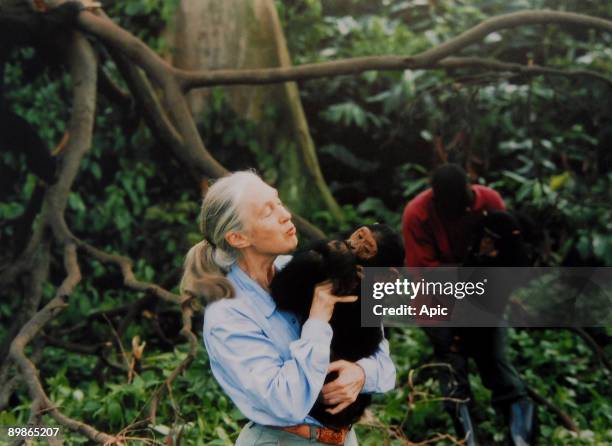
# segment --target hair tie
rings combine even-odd
[[[205,237],[206,242],[215,249],[216,249],[216,244],[211,241],[208,237]]]

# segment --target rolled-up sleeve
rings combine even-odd
[[[390,356],[389,345],[389,341],[383,338],[376,352],[372,356],[360,359],[357,362],[363,369],[365,373],[365,383],[360,393],[384,393],[394,388],[396,379],[396,368]]]
[[[215,377],[243,413],[261,413],[264,417],[271,416],[289,425],[302,423],[314,404],[323,385],[330,359],[330,344],[332,336],[332,330],[329,324],[321,320],[309,319],[303,326],[300,338],[289,344],[290,356],[289,360],[284,360],[278,348],[256,323],[247,316],[241,314],[221,315],[206,311],[204,325],[204,340]]]

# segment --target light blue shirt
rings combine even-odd
[[[258,424],[274,426],[287,426],[305,423],[321,425],[316,420],[308,415],[322,389],[330,359],[330,344],[332,336],[332,329],[329,323],[316,319],[308,319],[300,329],[300,323],[292,313],[278,310],[271,296],[235,264],[227,275],[235,289],[235,297],[217,301],[207,306],[204,317],[203,336],[213,374],[223,389],[246,417]],[[362,393],[385,392],[394,387],[396,374],[395,367],[390,357],[388,341],[383,339],[378,350],[373,356],[356,361],[364,369],[366,378]],[[291,256],[279,256],[275,263],[278,268],[287,263]]]

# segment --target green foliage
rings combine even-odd
[[[121,26],[130,31],[145,42],[154,49],[163,52],[168,51],[168,42],[161,36],[162,32],[167,26],[173,22],[174,14],[178,7],[180,0],[131,0],[124,2],[114,2],[104,8],[110,16],[118,18]]]
[[[548,245],[538,247],[540,264],[558,264],[572,249],[578,249],[583,261],[593,258],[610,265],[609,223],[610,179],[609,133],[612,129],[607,106],[612,94],[604,84],[596,79],[534,76],[529,78],[502,73],[476,73],[468,71],[415,70],[404,72],[373,72],[304,83],[301,90],[306,109],[316,111],[310,114],[310,123],[324,172],[337,199],[354,206],[358,216],[369,215],[376,219],[400,214],[405,202],[427,187],[427,174],[438,156],[433,149],[438,143],[449,160],[471,166],[475,181],[496,187],[511,207],[520,208],[544,223],[540,240]],[[608,17],[612,16],[611,6],[595,2],[499,1],[456,2],[451,0],[439,2],[404,1],[400,2],[343,1],[332,5],[320,1],[296,2],[280,6],[281,18],[292,26],[286,26],[288,43],[296,64],[364,55],[415,54],[440,43],[491,16],[529,8],[552,8]],[[612,38],[607,34],[552,26],[526,27],[492,33],[481,42],[463,50],[461,56],[485,56],[522,64],[528,61],[568,69],[599,69],[603,74],[612,68],[608,47]],[[395,224],[398,218],[387,220]]]

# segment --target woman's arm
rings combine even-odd
[[[245,415],[263,412],[281,420],[289,425],[302,423],[314,404],[323,385],[329,362],[332,331],[329,323],[311,318],[303,325],[301,338],[289,344],[292,358],[284,362],[277,348],[254,321],[243,315],[213,314],[207,310],[204,327],[204,339],[211,363],[212,370],[219,383]]]
[[[358,393],[382,393],[390,390],[395,386],[396,372],[395,367],[389,355],[389,348],[388,341],[383,338],[376,353],[369,357],[361,359],[354,363],[342,360],[331,363],[328,372],[335,371],[339,374],[335,380],[324,385],[322,392],[322,400],[325,404],[335,406],[326,410],[335,415],[357,399]]]
[[[365,383],[360,393],[384,393],[394,388],[396,377],[396,368],[390,356],[388,339],[383,338],[376,353],[369,357],[360,359],[356,363],[363,368],[365,375]]]

